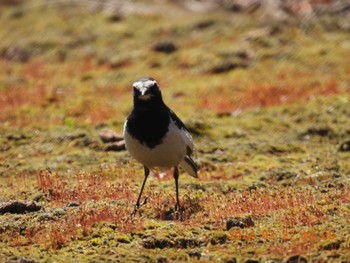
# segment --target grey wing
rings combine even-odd
[[[185,140],[186,142],[186,151],[188,156],[192,155],[192,154],[195,150],[195,149],[192,137],[185,125],[177,116],[172,110],[168,108],[170,113],[170,117],[174,122],[178,128],[183,130],[186,136]]]
[[[169,109],[171,119],[172,119],[178,128],[184,131],[184,139],[186,143],[186,156],[182,162],[181,161],[180,165],[187,173],[193,177],[198,178],[197,174],[199,170],[198,166],[196,164],[191,157],[191,156],[195,151],[195,149],[192,137],[188,130],[182,121],[178,118],[174,112]]]

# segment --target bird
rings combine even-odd
[[[133,82],[133,109],[125,121],[124,126],[124,137],[126,149],[133,158],[144,166],[144,179],[138,197],[131,215],[134,216],[141,205],[145,204],[147,197],[144,202],[140,203],[141,196],[151,169],[156,168],[165,169],[169,169],[173,168],[173,176],[175,181],[176,197],[175,211],[179,211],[181,207],[179,200],[179,186],[178,182],[179,176],[179,166],[183,168],[190,176],[197,178],[198,176],[199,168],[191,156],[195,150],[192,137],[185,125],[175,113],[164,103],[159,85],[155,79],[151,77],[143,77]]]

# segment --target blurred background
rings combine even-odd
[[[56,0],[1,0],[0,5],[0,99],[3,159],[17,160],[10,166],[3,166],[4,171],[10,167],[18,166],[18,155],[7,150],[13,146],[25,157],[45,156],[47,165],[54,167],[53,162],[73,164],[78,157],[54,160],[47,155],[57,149],[56,143],[68,140],[79,146],[95,150],[120,151],[123,145],[106,147],[96,135],[105,128],[115,131],[120,137],[125,119],[132,107],[132,83],[139,77],[152,75],[159,83],[166,102],[186,123],[203,152],[199,155],[214,154],[211,158],[204,157],[203,161],[218,159],[218,153],[222,153],[224,161],[238,160],[237,154],[242,153],[242,148],[234,146],[241,142],[249,144],[257,142],[260,148],[264,140],[269,140],[269,133],[275,134],[274,139],[284,145],[292,140],[317,136],[321,138],[333,136],[332,147],[338,147],[348,135],[349,125],[346,112],[342,110],[349,101],[350,47],[350,2],[340,0],[249,0],[183,1],[151,0],[127,1],[108,0],[92,1]],[[37,146],[23,148],[30,141]],[[227,157],[227,153],[233,151],[232,159]],[[232,147],[227,144],[225,140],[232,142]],[[41,160],[37,167],[44,166]]]
[[[283,1],[277,0],[217,1],[114,1],[32,0],[28,1],[14,0],[2,0],[0,4],[1,34],[0,52],[1,58],[0,100],[2,112],[1,121],[9,124],[24,125],[35,118],[37,124],[53,125],[65,122],[96,124],[111,120],[122,121],[130,108],[130,88],[133,81],[141,76],[152,76],[158,80],[169,104],[178,104],[182,115],[190,118],[193,113],[207,111],[226,114],[237,113],[245,108],[270,106],[293,102],[297,100],[307,100],[314,96],[345,92],[349,90],[349,34],[350,24],[349,1],[331,0],[297,0]]]

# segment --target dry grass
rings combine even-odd
[[[56,209],[66,205],[70,202],[79,202],[79,207],[66,207],[63,215],[49,216],[46,220],[44,216],[36,223],[26,228],[24,236],[20,235],[20,231],[15,229],[8,229],[4,232],[12,246],[22,246],[34,243],[53,247],[57,249],[72,241],[83,239],[91,234],[99,225],[107,223],[115,225],[116,233],[128,233],[143,229],[144,217],[139,215],[132,219],[129,216],[136,198],[138,188],[132,189],[129,181],[124,178],[118,179],[108,176],[106,170],[99,173],[77,173],[73,175],[52,172],[45,170],[37,174],[36,187],[44,192],[46,205],[51,214],[55,214]],[[271,218],[266,228],[270,239],[277,239],[277,237],[271,237],[272,233],[284,237],[286,241],[292,239],[295,230],[300,232],[301,227],[307,227],[314,231],[315,227],[329,218],[324,209],[325,206],[319,206],[316,201],[322,198],[333,204],[335,199],[341,205],[350,202],[347,189],[343,189],[323,195],[309,188],[300,191],[289,187],[276,190],[263,188],[220,194],[209,192],[199,197],[193,197],[194,192],[182,193],[182,205],[184,209],[180,216],[175,214],[172,209],[175,204],[174,193],[168,194],[164,191],[153,189],[147,189],[144,194],[148,199],[147,205],[141,208],[141,215],[162,220],[174,220],[179,219],[183,226],[196,227],[208,223],[222,228],[228,219],[234,217],[243,218],[250,215],[256,222],[266,218]],[[300,243],[299,251],[309,241],[305,241]],[[163,179],[165,183],[173,178]],[[256,231],[255,227],[247,232]],[[110,168],[115,171],[120,168]],[[270,248],[274,251],[278,248]],[[285,233],[281,231],[289,231]]]
[[[44,208],[36,213],[0,215],[0,251],[8,258],[26,255],[36,260],[54,260],[53,255],[79,258],[85,256],[87,261],[119,260],[125,255],[136,254],[134,260],[159,261],[159,248],[170,261],[196,260],[191,256],[198,252],[203,260],[225,261],[242,254],[241,262],[252,257],[285,261],[282,257],[293,254],[308,255],[317,261],[318,256],[328,261],[343,253],[349,245],[348,239],[349,187],[346,177],[349,173],[348,153],[336,150],[348,137],[349,65],[344,58],[350,56],[347,35],[330,22],[326,31],[320,26],[290,23],[257,23],[253,18],[218,14],[164,17],[160,15],[122,17],[117,21],[111,21],[110,14],[77,10],[67,11],[71,6],[63,6],[4,9],[0,19],[5,25],[3,33],[11,33],[0,48],[0,95],[0,128],[4,135],[0,137],[0,175],[1,201],[34,200]],[[192,127],[202,169],[198,180],[180,176],[180,201],[184,211],[174,212],[175,187],[171,171],[164,174],[157,173],[147,183],[143,197],[147,202],[132,220],[129,216],[137,197],[143,178],[140,165],[126,165],[126,152],[106,152],[106,145],[98,139],[99,128],[104,127],[120,132],[122,124],[132,105],[131,82],[141,75],[151,75],[159,81],[166,101]],[[169,54],[155,52],[152,47],[166,38],[177,46],[177,50]],[[226,223],[233,218],[242,220],[250,217],[254,224],[227,232]],[[33,28],[41,29],[17,47],[22,32],[32,32]],[[219,73],[216,69],[222,65],[233,65],[232,69]],[[335,233],[335,239],[323,238],[321,233],[329,234]],[[7,32],[8,28],[21,28],[21,32]],[[330,1],[315,0],[309,2],[314,5]],[[15,60],[22,55],[29,56],[27,61]],[[229,235],[238,230],[237,239],[231,239]],[[6,55],[7,50],[16,52],[13,57]],[[299,178],[288,178],[289,174],[298,174]]]
[[[201,93],[200,97],[201,99],[199,107],[202,107],[218,113],[232,112],[245,110],[251,108],[264,108],[273,106],[286,105],[302,101],[307,101],[319,96],[329,96],[344,93],[343,89],[339,88],[340,84],[338,80],[334,79],[329,80],[322,83],[314,84],[308,84],[300,83],[299,85],[292,83],[290,79],[286,80],[285,81],[281,75],[281,85],[257,85],[257,84],[245,87],[243,91],[233,89],[231,85],[223,85],[205,92],[199,92]],[[295,76],[296,79],[305,79],[305,76]],[[316,78],[316,74],[315,76],[307,76],[312,78]],[[344,92],[350,92],[350,88],[349,88]]]

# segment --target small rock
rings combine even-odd
[[[27,136],[23,134],[11,134],[5,137],[10,141],[18,141],[22,140],[27,139]]]
[[[218,74],[227,72],[237,68],[246,68],[249,66],[245,63],[239,62],[224,62],[222,63],[217,65],[212,68],[210,72],[214,74]]]
[[[299,135],[299,138],[305,140],[309,140],[311,136],[329,137],[332,137],[333,133],[333,131],[329,128],[309,128],[304,132]]]
[[[123,135],[118,134],[112,130],[104,129],[99,133],[100,139],[101,139],[103,143],[116,142],[123,140]]]
[[[120,13],[116,13],[112,14],[109,18],[108,16],[108,21],[112,23],[119,22],[123,19],[123,15]]]
[[[205,29],[210,27],[214,25],[215,23],[215,21],[213,20],[205,20],[200,22],[196,24],[195,23],[195,28],[198,29]]]
[[[260,188],[266,188],[266,185],[264,183],[258,182],[253,182],[252,185],[250,185],[247,189],[250,191],[256,190]]]
[[[37,221],[41,221],[52,220],[54,219],[54,217],[52,213],[50,213],[44,212],[46,213],[39,214],[36,219]]]
[[[107,145],[104,150],[107,151],[122,151],[126,149],[124,140],[122,141],[121,141],[113,143]]]
[[[158,238],[150,237],[145,239],[144,238],[142,246],[147,249],[151,249],[158,248],[163,249],[167,247],[172,247],[173,245],[171,241],[167,238]]]
[[[157,263],[167,263],[168,261],[169,260],[165,257],[158,257],[157,259]]]
[[[281,182],[285,180],[290,180],[294,179],[299,175],[296,173],[285,170],[273,170],[275,171],[268,172],[266,175],[265,181],[266,180],[271,180],[271,179],[278,182]]]
[[[116,241],[120,243],[125,243],[127,244],[131,242],[130,236],[126,235],[120,235],[116,237]]]
[[[341,244],[340,240],[326,240],[326,242],[322,243],[321,242],[320,248],[323,250],[335,250],[339,249]]]
[[[201,240],[197,239],[193,237],[176,237],[174,241],[174,245],[175,247],[180,249],[191,248],[198,247],[202,245]]]
[[[206,135],[211,127],[208,123],[208,122],[203,119],[194,119],[196,120],[191,120],[191,121],[186,123],[186,126],[188,130],[192,135],[193,136],[199,136]]]
[[[61,208],[56,208],[58,209],[53,210],[53,214],[56,216],[60,216],[65,214],[65,210]]]
[[[23,214],[27,212],[34,212],[38,211],[43,207],[38,205],[34,202],[30,203],[27,203],[19,201],[14,201],[12,202],[0,204],[0,215],[3,214],[7,213],[18,214]]]
[[[4,58],[9,61],[14,61],[23,63],[27,62],[30,58],[30,53],[26,50],[18,46],[11,46],[6,50],[4,54]]]
[[[213,232],[211,237],[210,239],[210,243],[213,245],[224,244],[227,240],[227,234],[225,232],[221,231],[215,231],[217,232]]]
[[[343,152],[349,152],[350,150],[350,140],[348,140],[341,144],[338,150],[338,151]]]
[[[177,50],[177,47],[171,42],[160,42],[162,43],[158,43],[153,46],[152,49],[157,52],[167,53],[171,53]]]
[[[2,0],[1,2],[0,0],[0,5],[5,6],[13,6],[23,4],[24,0]]]
[[[73,140],[88,138],[88,135],[85,133],[73,133],[69,134],[66,134],[62,136],[57,137],[57,139],[59,142],[70,141],[75,141]]]
[[[226,229],[227,231],[231,229],[233,227],[238,227],[243,228],[252,227],[254,226],[254,222],[250,216],[243,218],[237,217],[233,218],[229,218],[226,223]]]
[[[42,200],[45,200],[46,195],[44,194],[40,194],[36,195],[33,199],[33,201],[38,202]]]
[[[73,202],[69,202],[67,205],[67,207],[77,207],[81,205],[82,204],[78,201],[71,201]]]
[[[192,258],[193,257],[198,259],[198,261],[201,257],[201,252],[199,251],[190,251],[186,253]]]
[[[32,259],[29,259],[22,257],[20,259],[12,260],[8,260],[4,262],[6,263],[38,263],[38,262]]]
[[[286,260],[286,263],[307,263],[307,259],[305,257],[298,255],[294,255],[290,257]]]
[[[99,238],[92,238],[91,241],[91,245],[94,246],[98,246],[102,244],[102,240]]]

